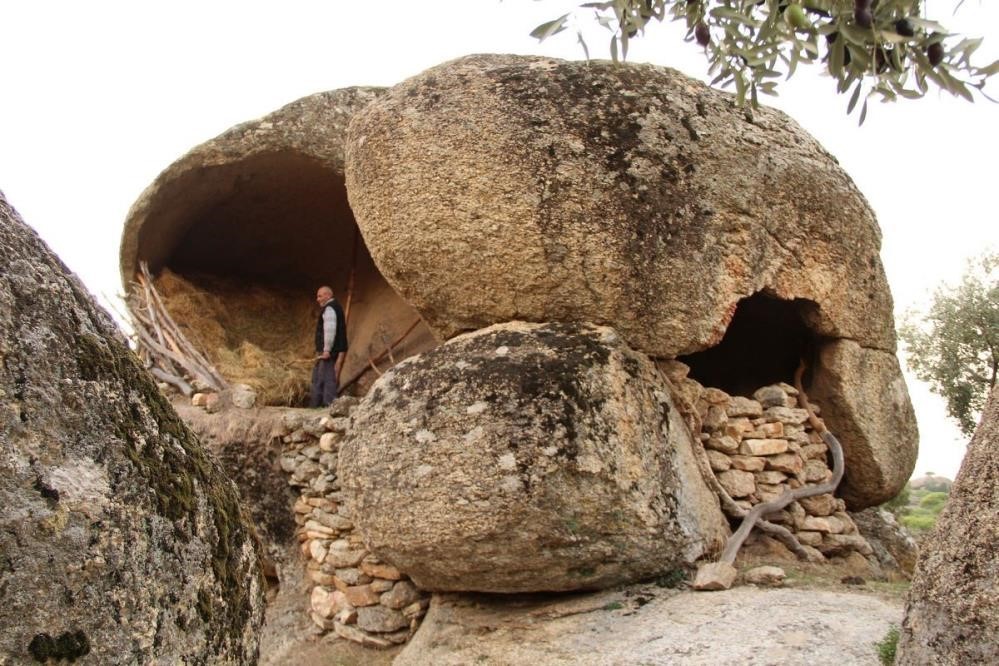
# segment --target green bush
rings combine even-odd
[[[918,515],[914,513],[901,518],[902,524],[908,529],[914,532],[925,532],[929,530],[935,525],[936,519],[936,515],[928,514]]]
[[[904,515],[910,502],[911,487],[907,482],[900,492],[893,498],[887,501],[882,507],[892,513],[897,517]]]
[[[944,492],[930,492],[923,497],[919,502],[920,507],[938,514],[948,499],[948,494]]]
[[[897,626],[892,625],[882,640],[875,645],[880,663],[884,666],[892,666],[895,662],[897,646],[900,635],[899,630]]]

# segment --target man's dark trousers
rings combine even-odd
[[[335,367],[337,354],[333,354],[329,359],[320,359],[316,361],[312,373],[310,408],[329,406],[337,397],[338,389]]]

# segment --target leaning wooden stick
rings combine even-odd
[[[151,274],[146,263],[140,262],[140,285],[144,281],[148,286],[151,300],[149,305],[157,311],[165,329],[170,332],[177,343],[182,349],[182,355],[191,357],[192,361],[201,368],[203,372],[214,380],[209,383],[218,390],[227,388],[228,382],[212,365],[202,353],[186,338],[170,315],[153,283]]]
[[[347,293],[344,311],[344,320],[343,325],[346,329],[350,320],[350,315],[355,282],[357,263],[358,250],[360,238],[359,229],[355,227],[355,231],[352,254],[351,267],[348,282]],[[337,381],[339,382],[343,367],[345,362],[346,354],[342,354],[337,360],[335,371]]]
[[[175,385],[185,394],[192,390],[184,376],[193,379],[214,390],[224,390],[227,386],[227,382],[198,349],[187,339],[173,320],[156,290],[148,267],[143,261],[136,276],[137,289],[133,291],[134,298],[128,301],[131,317],[140,348],[146,352],[152,365],[158,366],[156,375],[159,379]]]
[[[380,362],[388,355],[390,351],[398,346],[414,330],[421,320],[417,319],[407,328],[405,332],[389,345],[387,349],[372,360],[376,364]],[[366,366],[340,387],[341,392],[352,385],[370,370],[370,366]]]
[[[183,378],[178,375],[169,373],[157,367],[151,367],[148,372],[161,381],[175,386],[184,395],[188,397],[193,395],[194,391],[190,384],[186,382]]]

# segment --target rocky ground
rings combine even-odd
[[[298,644],[286,643],[280,654],[296,654],[295,662],[307,666],[326,664],[472,664],[720,664],[879,664],[874,644],[883,639],[891,626],[901,624],[905,583],[867,581],[860,585],[841,582],[853,573],[849,568],[773,562],[782,566],[789,575],[780,589],[743,585],[721,592],[700,592],[662,587],[650,582],[591,594],[559,595],[443,595],[436,597],[422,627],[405,650],[371,650],[332,636],[309,638],[304,631]],[[262,664],[288,663],[263,654]]]

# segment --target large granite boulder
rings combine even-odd
[[[865,347],[853,340],[835,340],[822,345],[809,395],[822,405],[824,420],[844,445],[845,473],[839,492],[851,508],[859,509],[884,503],[896,496],[911,475],[917,456],[918,431],[914,413],[896,355]]]
[[[846,338],[855,342],[876,373],[844,377],[846,385],[902,385],[897,411],[877,410],[861,420],[846,409],[830,412],[830,428],[860,433],[857,443],[842,437],[850,466],[843,492],[854,510],[882,502],[899,492],[916,461],[915,423],[896,362],[892,302],[879,257],[880,232],[868,203],[833,157],[786,115],[766,107],[749,112],[735,107],[732,97],[663,67],[478,54],[440,65],[396,86],[355,115],[348,129],[345,170],[349,201],[374,259],[389,282],[442,338],[502,321],[587,321],[614,326],[631,347],[660,358],[710,349],[722,339],[742,298],[761,293],[796,305],[817,345]]]
[[[350,515],[374,554],[405,572],[421,589],[511,592],[592,589],[653,576],[688,564],[717,550],[729,532],[716,498],[699,475],[688,430],[650,359],[629,349],[611,328],[511,322],[455,338],[439,348],[403,362],[379,380],[354,414],[352,427],[339,456],[339,476],[350,502]]]
[[[91,664],[160,663],[254,663],[263,608],[262,583],[255,539],[240,510],[236,489],[166,403],[128,348],[112,322],[0,195],[0,499],[0,663],[80,661]]]
[[[912,585],[909,592],[899,645],[897,664],[986,664],[999,662],[999,548],[999,391],[993,389],[979,425],[971,441],[946,505],[929,537],[923,540]]]
[[[809,299],[819,305],[812,324],[821,335],[851,338],[870,348],[895,350],[890,294],[878,257],[880,233],[869,205],[833,157],[786,115],[766,107],[754,111],[752,121],[724,94],[669,69],[646,65],[562,61],[538,57],[479,55],[446,62],[398,85],[354,115],[347,132],[346,173],[349,200],[373,256],[387,278],[442,337],[511,319],[592,321],[614,325],[633,348],[664,357],[703,349],[719,340],[739,299],[765,289],[780,297]]]
[[[258,275],[296,277],[305,271],[310,279],[318,264],[329,260],[330,236],[353,224],[342,189],[345,131],[352,115],[380,94],[379,88],[357,87],[319,93],[299,99],[264,117],[245,122],[196,147],[169,166],[148,186],[130,209],[121,240],[120,265],[123,282],[129,289],[141,262],[146,261],[155,275],[164,266],[202,270],[214,259],[217,274],[238,268],[245,281]],[[349,246],[346,230],[341,242]]]

